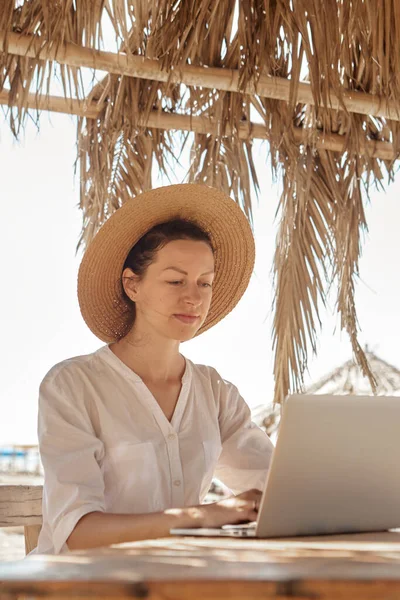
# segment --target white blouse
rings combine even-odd
[[[107,345],[93,353],[67,360],[52,368],[41,384],[39,400],[39,446],[44,469],[43,524],[36,553],[68,553],[66,541],[81,517],[89,512],[98,511],[114,513],[147,513],[163,511],[168,508],[196,505],[204,501],[214,475],[236,494],[251,488],[263,488],[273,449],[270,438],[251,421],[250,410],[234,385],[223,380],[213,368],[194,364],[187,358],[181,391],[170,423],[144,382],[112,352]]]

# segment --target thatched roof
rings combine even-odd
[[[350,359],[324,376],[320,379],[307,387],[304,392],[308,394],[328,395],[352,395],[366,396],[376,394],[390,396],[399,396],[400,403],[400,370],[396,367],[382,359],[366,347],[365,356],[374,374],[376,381],[376,387],[373,391],[368,378],[364,376],[360,367],[354,360]],[[255,423],[266,430],[269,435],[276,433],[279,427],[281,412],[279,406],[267,406],[261,405],[254,408],[252,412],[252,417]]]
[[[275,354],[275,398],[279,403],[289,390],[300,390],[309,351],[315,351],[319,307],[333,281],[343,328],[349,333],[356,359],[374,384],[367,360],[358,342],[354,287],[357,275],[361,233],[366,229],[363,190],[392,177],[400,149],[400,4],[398,0],[162,0],[136,0],[3,0],[0,15],[0,102],[14,106],[7,114],[12,130],[18,137],[28,106],[77,114],[83,221],[82,245],[86,245],[102,222],[128,198],[151,186],[151,163],[156,160],[161,171],[167,173],[180,158],[171,141],[170,130],[181,130],[179,145],[191,144],[189,180],[210,184],[230,192],[251,220],[251,187],[259,188],[252,158],[252,140],[256,137],[268,139],[273,171],[284,182],[279,208],[280,222],[275,259],[275,290],[273,343]],[[86,69],[101,69],[108,73],[88,89]],[[64,97],[54,97],[50,83],[58,73]]]
[[[306,392],[311,394],[360,395],[371,395],[375,393],[379,395],[400,396],[400,370],[394,366],[381,359],[373,352],[366,348],[365,353],[367,359],[376,379],[376,389],[372,390],[369,380],[365,377],[357,364],[351,359],[313,384],[307,387]]]

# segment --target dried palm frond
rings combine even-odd
[[[81,174],[81,206],[84,216],[84,226],[79,244],[86,245],[106,219],[127,200],[150,188],[152,184],[151,174],[153,161],[157,161],[160,170],[168,174],[166,163],[168,152],[173,162],[177,160],[170,148],[168,132],[142,127],[138,121],[149,106],[157,107],[159,103],[158,89],[154,82],[121,77],[109,77],[107,83],[107,100],[98,119],[79,119],[78,132]],[[150,105],[149,98],[153,100]]]
[[[299,153],[296,165],[290,158],[284,174],[284,188],[281,199],[281,220],[275,256],[276,292],[274,322],[274,343],[276,356],[274,370],[276,383],[275,401],[282,402],[289,389],[300,391],[308,357],[307,351],[309,342],[314,353],[316,352],[316,332],[315,319],[319,320],[319,302],[325,302],[325,289],[323,277],[327,275],[327,265],[333,258],[332,238],[330,230],[333,218],[333,200],[318,171],[318,164],[312,150],[308,148],[301,154]]]

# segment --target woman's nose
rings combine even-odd
[[[188,286],[185,292],[185,301],[189,304],[190,304],[194,306],[199,306],[201,303],[201,295],[200,290],[199,290],[197,285],[192,285],[194,286]]]

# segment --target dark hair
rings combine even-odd
[[[214,253],[210,235],[193,222],[182,219],[175,219],[170,221],[159,224],[150,229],[131,249],[124,263],[123,270],[127,268],[131,269],[139,278],[143,277],[149,265],[154,261],[156,253],[171,241],[180,240],[186,240],[201,241],[207,243]],[[125,298],[134,306],[134,302],[132,302],[124,292]]]

